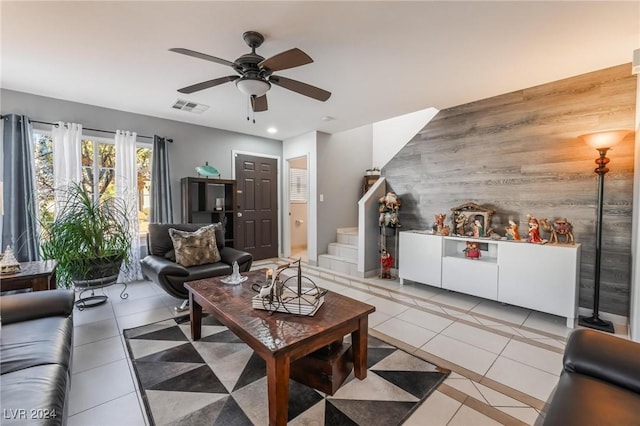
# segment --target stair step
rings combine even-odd
[[[318,256],[318,266],[338,272],[350,275],[357,276],[357,261],[329,254],[322,254]]]
[[[346,227],[342,228],[337,228],[337,233],[352,234],[356,234],[357,236],[358,231],[358,227]]]
[[[337,242],[341,244],[345,244],[357,246],[358,244],[358,227],[350,227],[348,228],[338,228],[336,233],[337,235]]]
[[[339,243],[330,243],[328,246],[328,254],[352,260],[357,261],[358,249],[356,245],[345,244]]]

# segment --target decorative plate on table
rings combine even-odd
[[[220,175],[219,171],[214,167],[207,164],[209,163],[207,161],[204,166],[199,166],[195,167],[196,172],[200,175],[202,176],[209,177],[219,177]]]

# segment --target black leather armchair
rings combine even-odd
[[[238,264],[240,272],[248,272],[252,263],[252,254],[225,246],[224,231],[222,224],[218,222],[215,227],[216,242],[221,256],[221,261],[216,263],[196,266],[185,267],[171,260],[171,253],[174,249],[172,240],[168,231],[172,228],[183,231],[193,232],[208,224],[150,224],[147,236],[148,255],[141,262],[142,271],[145,276],[159,285],[170,295],[180,299],[188,299],[188,292],[184,286],[185,282],[206,278],[229,275],[232,273],[232,265],[235,260]]]
[[[564,368],[557,386],[544,412],[544,425],[552,426],[593,425],[640,425],[640,344],[589,329],[578,329],[572,333],[567,343],[563,360]]]

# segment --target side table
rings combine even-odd
[[[56,284],[55,271],[58,264],[57,260],[47,260],[43,261],[20,262],[21,271],[13,274],[0,275],[0,291],[7,291],[31,288],[34,291],[50,290],[56,288]]]

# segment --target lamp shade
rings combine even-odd
[[[241,92],[249,96],[254,96],[258,97],[262,96],[267,93],[271,86],[269,82],[259,79],[248,77],[244,77],[236,80],[236,85]]]
[[[582,135],[578,137],[580,139],[591,146],[596,149],[611,148],[616,145],[624,139],[626,135],[630,133],[630,130],[606,130]]]

